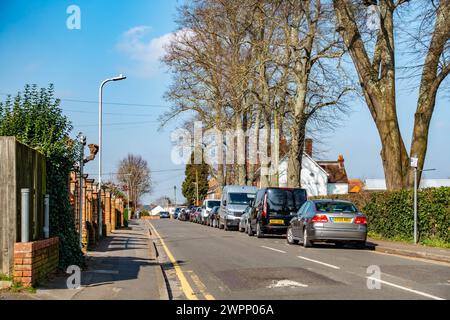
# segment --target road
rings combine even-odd
[[[332,245],[319,245],[313,248],[304,248],[299,245],[288,245],[283,237],[269,237],[260,239],[235,231],[225,231],[187,222],[166,219],[149,222],[154,237],[158,242],[158,250],[162,259],[166,259],[166,273],[170,284],[171,296],[176,299],[286,299],[450,299],[450,265],[442,263],[384,254],[369,250],[349,248],[336,248]],[[381,277],[374,279],[376,275],[378,269]]]

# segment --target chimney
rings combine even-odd
[[[305,152],[308,156],[312,157],[313,146],[313,142],[312,139],[308,138],[306,139],[305,140]]]
[[[344,167],[344,158],[342,154],[341,153],[338,157],[339,167],[342,168]]]

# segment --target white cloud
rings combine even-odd
[[[152,30],[152,28],[148,26],[136,26],[123,33],[117,45],[117,49],[121,52],[127,55],[133,64],[128,73],[132,73],[138,76],[146,78],[152,77],[157,73],[161,66],[160,59],[164,56],[166,47],[178,33],[168,33],[159,37],[151,38],[147,37]]]

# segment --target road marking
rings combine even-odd
[[[283,253],[287,253],[285,251],[279,250],[274,248],[263,246],[260,247],[264,248],[278,252]]]
[[[308,287],[308,285],[300,283],[295,281],[287,280],[281,280],[279,281],[273,280],[271,285],[267,286],[267,288],[276,288],[291,287],[289,288],[298,287]]]
[[[436,300],[445,300],[445,299],[435,296],[416,290],[405,287],[398,285],[379,279],[372,277],[368,277],[366,278],[373,281],[377,281],[383,284],[397,288],[403,290],[430,298]]]
[[[184,275],[184,274],[179,265],[172,254],[159,234],[150,222],[148,222],[150,226],[155,234],[159,239],[169,259],[174,267],[175,272],[180,282],[183,292],[187,298],[187,299],[192,300],[199,300],[189,283]]]
[[[319,261],[315,260],[300,256],[298,256],[298,258],[306,260],[312,262],[317,263],[322,265],[327,266],[334,269],[338,269],[339,271],[340,267],[333,265],[329,264]]]
[[[190,274],[192,280],[206,299],[207,300],[215,300],[215,299],[212,295],[207,292],[206,291],[206,287],[201,281],[197,275],[196,275],[192,270]]]

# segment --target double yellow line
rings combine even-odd
[[[187,280],[181,268],[162,238],[152,224],[148,222],[152,231],[158,238],[165,251],[168,258],[173,266],[180,283],[182,290],[186,297],[190,300],[198,300],[198,297]],[[206,287],[204,285],[196,275],[191,275],[192,280],[199,289],[203,296],[208,300],[216,300],[213,296],[205,291]]]

